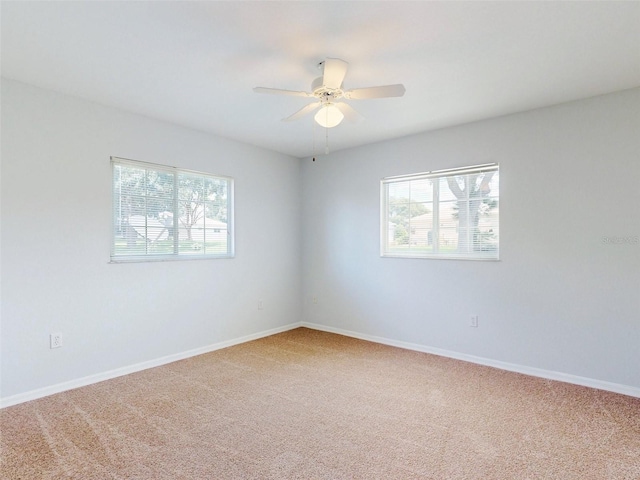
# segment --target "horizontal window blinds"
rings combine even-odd
[[[190,257],[195,258],[228,257],[233,256],[232,213],[233,180],[229,178],[112,157],[113,198],[113,215],[111,261],[158,260]]]
[[[496,163],[476,166],[386,178],[381,181],[381,255],[386,256],[440,258],[481,259],[498,259],[499,249],[499,169]]]

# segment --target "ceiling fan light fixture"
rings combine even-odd
[[[327,104],[322,107],[314,116],[315,121],[321,126],[325,128],[332,128],[340,124],[344,118],[344,114],[340,110],[340,109],[333,104]]]

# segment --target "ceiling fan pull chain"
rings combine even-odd
[[[316,158],[316,122],[312,122],[312,150],[313,154],[312,161],[315,162]]]
[[[325,128],[325,154],[328,155],[329,153],[329,128]]]

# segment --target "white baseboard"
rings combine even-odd
[[[465,361],[473,363],[542,378],[574,384],[612,392],[640,398],[640,388],[593,379],[574,375],[531,367],[470,355],[448,350],[379,337],[313,323],[302,322],[300,326],[312,329],[334,333],[359,339],[415,351],[423,352]]]
[[[0,399],[0,409],[69,390],[85,386],[170,363],[254,340],[301,327],[301,322],[295,323],[249,335],[182,352],[124,367],[41,388],[18,394]]]
[[[66,391],[163,365],[184,359],[291,330],[302,326],[316,330],[329,332],[373,342],[406,349],[428,353],[524,374],[613,392],[640,398],[640,388],[557,372],[484,358],[443,349],[379,337],[313,323],[299,322],[284,326],[229,340],[187,351],[81,378],[18,394],[0,399],[0,409]]]

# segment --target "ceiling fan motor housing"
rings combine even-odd
[[[344,96],[344,92],[342,88],[332,89],[324,86],[323,81],[323,77],[319,77],[312,81],[311,90],[314,96],[324,103],[329,103]]]

